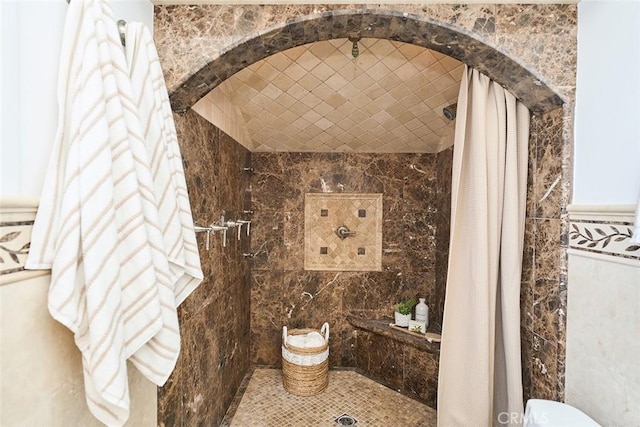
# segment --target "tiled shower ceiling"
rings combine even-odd
[[[456,102],[463,66],[461,62],[440,53],[410,44],[380,39],[363,39],[358,42],[360,53],[355,59],[351,54],[352,43],[345,39],[334,39],[301,46],[278,53],[255,63],[232,76],[195,105],[194,109],[254,152],[288,151],[293,152],[376,152],[380,153],[437,152],[453,144],[454,123],[443,116],[442,109]]]

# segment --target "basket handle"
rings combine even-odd
[[[326,342],[328,343],[329,339],[329,325],[326,321],[322,326],[321,329],[321,333],[323,336]]]
[[[286,347],[287,335],[287,326],[283,326],[282,342]]]

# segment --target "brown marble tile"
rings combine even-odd
[[[532,338],[531,365],[531,398],[557,400],[557,344],[547,341],[533,333]]]
[[[219,235],[212,236],[209,251],[205,247],[203,235],[199,233],[198,238],[201,262],[205,279],[178,309],[182,335],[181,353],[176,369],[165,386],[158,390],[158,423],[165,426],[208,425],[219,425],[238,385],[248,369],[250,357],[249,314],[250,305],[249,264],[241,254],[249,247],[249,240],[244,236],[238,241],[235,234],[230,234],[225,248]],[[195,224],[208,225],[224,216],[229,219],[236,219],[247,206],[248,173],[242,171],[242,167],[250,165],[251,155],[246,149],[192,111],[183,116],[174,116],[185,168],[185,172]],[[213,400],[207,396],[217,396]]]
[[[534,294],[532,281],[524,281],[524,279],[521,283],[520,302],[520,309],[521,327],[522,327],[528,330],[533,330],[534,314],[534,299],[533,294]],[[524,346],[524,340],[523,343]]]
[[[403,347],[400,343],[378,335],[363,331],[358,331],[357,343],[358,351],[356,356],[357,366],[360,369],[368,376],[390,385],[396,389],[402,389],[403,385],[403,374],[404,358]]]
[[[531,326],[534,333],[546,340],[552,342],[557,342],[558,332],[560,327],[559,322],[559,288],[557,280],[542,279],[538,279],[533,290],[533,321]]]
[[[535,219],[535,226],[536,233],[535,238],[535,279],[547,279],[556,280],[559,276],[559,272],[561,252],[560,248],[561,230],[559,219]]]
[[[539,218],[560,219],[562,195],[562,152],[563,146],[558,142],[562,140],[562,110],[559,109],[545,115],[540,119],[534,136],[536,140],[534,194],[536,206],[535,217]]]
[[[536,237],[535,220],[529,217],[525,217],[525,225],[523,247],[522,272],[521,273],[522,281],[531,282],[534,280],[535,263],[535,248]]]
[[[436,290],[436,259],[439,227],[445,229],[439,237],[448,247],[448,231],[452,153],[450,149],[438,161],[435,155],[417,154],[378,155],[374,154],[267,153],[256,154],[252,159],[255,172],[252,177],[254,220],[251,304],[251,358],[253,363],[278,366],[281,362],[280,339],[282,324],[293,328],[310,327],[318,328],[325,320],[330,323],[331,334],[329,359],[331,366],[359,366],[358,358],[366,357],[367,347],[360,348],[357,332],[345,317],[352,312],[370,318],[392,318],[394,303],[408,296],[425,297],[430,307],[443,306],[444,289]],[[383,249],[387,250],[383,258],[383,272],[320,272],[303,270],[304,228],[304,193],[324,191],[341,192],[383,193]],[[380,369],[373,373],[386,382],[402,387],[402,365],[396,377]],[[446,262],[448,249],[440,254],[440,287],[446,284]],[[441,324],[442,308],[434,308],[430,320]],[[439,209],[445,210],[446,214],[439,214]]]
[[[551,87],[558,91],[560,87],[575,86],[576,66],[576,53],[575,49],[577,32],[577,9],[575,4],[567,5],[519,4],[517,5],[503,5],[496,7],[495,20],[496,43],[513,57],[525,58],[528,65],[540,75],[554,76],[543,80],[551,82]],[[569,48],[555,50],[561,45]]]
[[[298,199],[301,194],[298,185],[302,178],[297,169],[287,169],[287,166],[294,161],[288,161],[288,155],[271,155],[263,153],[255,153],[252,160],[253,161],[254,173],[251,180],[252,188],[252,206],[256,212],[267,210],[281,211],[284,206],[285,200]]]
[[[274,307],[269,295],[273,292],[271,286],[275,283],[279,284],[283,281],[284,271],[270,270],[272,271],[256,271],[252,273],[251,298],[251,361],[255,364],[262,365],[281,366],[281,355],[280,348],[282,332],[282,308]]]
[[[537,164],[537,147],[539,130],[541,123],[541,115],[537,114],[531,114],[530,119],[528,154],[527,190],[526,209],[526,218],[534,218],[536,214],[536,196],[535,187]]]
[[[217,170],[208,166],[219,163],[219,146],[210,142],[220,139],[220,131],[194,112],[183,116],[174,114],[178,140],[182,152],[185,175],[195,224],[207,224],[215,219],[211,212],[218,212],[220,207],[216,205],[218,199],[209,197],[209,191],[213,190],[213,186],[217,179]]]
[[[556,389],[556,400],[561,401],[561,402],[565,401],[565,382],[566,360],[566,339],[558,339],[557,344],[557,366]],[[562,327],[561,330],[565,330]]]
[[[424,10],[424,8],[431,17],[458,27],[463,28],[467,31],[481,35],[488,40],[492,40],[492,37],[495,32],[495,16],[496,6],[487,4],[485,5],[461,4],[459,5],[432,4],[420,7]],[[421,10],[417,10],[413,13],[419,14]]]
[[[282,211],[266,210],[258,210],[256,207],[252,216],[251,244],[252,243],[251,251],[253,255],[252,264],[252,270],[271,269],[284,269],[286,259],[283,232],[284,228],[284,224]]]
[[[449,254],[450,225],[451,209],[451,190],[453,149],[452,147],[437,154],[437,209],[436,252],[435,257],[436,263],[435,298],[430,308],[432,312],[432,318],[441,323],[443,316],[446,285],[448,268]]]
[[[529,328],[521,327],[520,331],[521,335],[521,368],[522,372],[523,398],[524,402],[531,398],[532,373],[533,347],[532,336],[533,334]]]
[[[183,422],[182,417],[183,397],[181,391],[181,381],[183,376],[184,350],[180,356],[173,372],[163,387],[158,387],[158,427],[165,427],[181,426]]]
[[[282,250],[284,253],[283,258],[289,269],[300,269],[304,268],[304,258],[299,255],[304,252],[304,212],[302,208],[297,206],[292,209],[288,209],[286,205],[283,214],[283,246]]]
[[[437,406],[438,374],[439,362],[438,355],[422,351],[409,346],[404,346],[404,383],[403,388],[408,394],[417,399],[424,402],[429,406],[435,409]]]
[[[533,117],[530,149],[527,218],[523,267],[522,305],[535,313],[523,312],[523,325],[541,335],[523,336],[523,358],[528,355],[522,371],[533,397],[548,395],[552,383],[557,396],[563,395],[566,293],[566,239],[568,224],[563,212],[571,196],[573,122],[573,101],[575,94],[575,5],[448,5],[366,6],[367,10],[394,9],[393,13],[352,13],[363,6],[322,5],[238,6],[209,5],[205,6],[156,6],[155,37],[170,90],[182,89],[182,105],[192,105],[199,92],[215,86],[227,74],[288,45],[342,37],[346,31],[359,27],[370,28],[368,35],[429,45],[451,35],[441,24],[475,37],[455,37],[457,44],[439,49],[473,64],[543,110],[556,108],[559,94],[568,101],[563,109]],[[251,249],[260,253],[250,262],[235,257],[249,248],[247,240],[232,243],[224,250],[217,235],[210,252],[202,255],[206,281],[180,308],[181,321],[194,321],[236,301],[225,298],[249,298],[249,285],[236,277],[247,277],[252,266],[251,303],[260,308],[250,313],[257,330],[233,326],[239,339],[236,344],[229,333],[219,342],[225,353],[237,344],[239,354],[250,354],[254,363],[278,364],[280,347],[262,344],[279,341],[282,312],[263,309],[275,301],[284,281],[288,289],[298,275],[312,289],[327,278],[300,274],[303,229],[300,224],[302,193],[323,191],[322,178],[332,191],[383,192],[386,222],[383,263],[385,274],[339,276],[334,292],[341,293],[340,310],[328,310],[338,338],[331,344],[332,363],[352,366],[361,353],[352,351],[357,342],[344,319],[348,311],[359,310],[375,317],[387,314],[388,304],[385,299],[412,292],[428,295],[433,320],[441,317],[446,279],[449,204],[446,185],[433,191],[433,160],[412,155],[388,156],[332,154],[325,157],[293,153],[250,155],[217,129],[191,113],[176,118],[194,216],[197,224],[209,224],[221,214],[237,215],[244,206],[256,210]],[[183,385],[179,377],[161,393],[159,408],[176,407]],[[293,320],[301,322],[326,317],[326,306],[311,304],[305,314]],[[401,16],[402,12],[433,20],[439,25],[422,26]],[[436,187],[450,172],[436,160]],[[238,172],[238,167],[252,160],[256,171],[251,177]],[[424,197],[434,198],[435,213],[419,210]],[[232,359],[222,381],[235,376],[234,370],[244,368]],[[424,225],[435,225],[436,230],[411,240]],[[341,9],[314,22],[307,15]],[[427,277],[427,283],[408,283],[410,274]],[[541,201],[559,174],[562,181]],[[426,175],[405,167],[416,163]],[[548,285],[560,279],[556,295]],[[275,28],[287,18],[292,25]],[[207,65],[219,57],[218,68]],[[255,40],[243,38],[248,34],[259,35]],[[379,291],[370,292],[371,286],[381,286]],[[197,238],[204,254],[202,235]],[[402,279],[389,278],[401,272]],[[496,54],[495,47],[508,55]],[[275,295],[260,299],[272,291]]]
[[[178,390],[192,395],[212,381],[226,381],[233,385],[245,368],[235,359],[250,358],[254,363],[278,366],[281,360],[280,347],[281,326],[286,322],[297,327],[319,325],[327,319],[332,326],[330,361],[333,366],[364,366],[384,366],[371,374],[384,382],[415,390],[430,378],[411,373],[416,361],[400,360],[375,360],[378,356],[366,353],[372,339],[362,341],[345,319],[347,313],[356,312],[379,318],[391,315],[393,302],[404,296],[423,295],[429,300],[431,322],[440,320],[446,280],[446,262],[448,250],[440,248],[448,242],[448,223],[450,196],[450,152],[441,155],[444,160],[414,155],[381,156],[373,155],[262,154],[252,159],[257,172],[247,178],[236,166],[251,161],[220,133],[187,114],[179,125],[182,133],[195,140],[192,146],[185,146],[185,163],[194,205],[199,206],[205,221],[214,220],[216,210],[232,215],[247,205],[246,180],[251,179],[251,207],[255,209],[251,240],[256,256],[252,261],[238,260],[235,254],[245,249],[234,241],[224,250],[217,239],[208,253],[203,250],[203,265],[207,279],[181,309],[181,318],[191,322],[204,316],[207,325],[220,323],[215,314],[217,307],[232,305],[242,285],[230,277],[248,275],[253,270],[251,312],[240,310],[240,318],[251,318],[251,333],[237,321],[221,330],[212,327],[208,338],[198,339],[199,348],[186,351],[185,355],[199,361],[185,370],[214,369],[209,363],[226,370],[215,379],[185,384],[178,378],[161,395],[160,411],[166,422],[188,422],[202,416],[214,423],[223,406],[198,406],[194,400],[182,415],[174,415]],[[330,287],[332,291],[310,299],[305,292],[312,296],[335,278],[330,274],[302,272],[300,258],[303,234],[301,219],[303,193],[322,191],[321,178],[333,188],[351,191],[383,191],[385,195],[386,235],[385,248],[398,249],[385,258],[385,272],[340,274]],[[557,250],[561,227],[561,220],[527,219],[522,277],[532,279],[523,281],[523,326],[536,331],[546,351],[538,351],[523,366],[523,378],[532,393],[539,393],[553,383],[557,394],[563,390],[564,355],[557,350],[554,357],[549,356],[550,345],[564,339],[560,287],[555,295],[545,286],[532,289],[533,277],[540,286],[558,276],[562,254]],[[215,189],[224,175],[236,175],[226,181],[230,187],[213,198],[203,190],[207,187]],[[212,174],[198,161],[202,157],[211,162],[226,162],[226,166]],[[523,335],[523,355],[534,354],[533,338]],[[534,150],[536,164],[556,160],[544,151]],[[196,355],[209,347],[223,349],[212,353],[207,362]],[[230,387],[212,389],[218,396],[230,396]],[[412,239],[421,229],[430,226],[435,230]],[[556,360],[553,370],[547,367],[543,360]],[[548,131],[550,144],[558,134]],[[438,389],[432,384],[425,393]],[[425,394],[424,399],[436,399]]]
[[[310,328],[319,329],[324,322],[328,322],[331,330],[340,330],[341,322],[341,310],[342,287],[339,280],[341,273],[332,273],[297,271],[258,271],[253,275],[251,320],[252,324],[252,353],[256,364],[279,365],[282,327],[286,325],[289,329],[298,328]],[[330,340],[331,349],[342,344],[337,340]],[[338,354],[343,352],[338,349]]]
[[[560,217],[561,227],[561,243],[559,268],[560,276],[558,321],[559,325],[558,332],[556,339],[558,346],[558,361],[557,370],[558,374],[557,383],[557,397],[563,402],[565,394],[565,368],[566,346],[566,325],[567,303],[568,269],[568,258],[567,251],[569,236],[569,219],[566,210],[566,206],[570,203],[572,195],[573,157],[573,144],[569,142],[574,140],[574,107],[572,101],[563,105],[563,126],[562,137],[565,142],[562,146],[562,168],[563,178],[561,192],[561,213]]]
[[[212,423],[217,407],[216,401],[208,401],[203,398],[202,392],[206,390],[220,396],[220,388],[217,384],[217,368],[215,365],[215,358],[209,357],[209,351],[214,350],[216,347],[205,346],[203,341],[200,341],[196,344],[198,349],[189,354],[191,362],[187,367],[188,372],[198,372],[198,375],[184,375],[182,391],[184,397],[183,416],[183,425],[192,425],[200,421],[207,421]],[[192,338],[203,339],[203,334],[196,334]]]
[[[561,198],[562,214],[566,214],[565,209],[571,202],[572,192],[573,163],[574,131],[575,110],[574,105],[575,101],[571,101],[564,104],[562,109],[563,113],[562,139],[562,168],[563,176]]]
[[[521,291],[521,324],[525,333],[522,338],[522,352],[529,355],[533,352],[533,333],[551,343],[558,343],[558,348],[565,343],[566,285],[566,257],[565,243],[568,227],[564,211],[569,199],[571,169],[567,167],[571,143],[567,144],[569,136],[567,129],[567,110],[563,109],[540,115],[532,115],[530,136],[528,189]],[[523,379],[527,396],[533,397],[530,391],[540,387],[541,381],[554,382],[559,396],[564,394],[564,353],[558,350],[556,368],[547,371],[547,376],[534,375],[536,365],[532,356],[523,357]],[[555,182],[559,176],[561,181]]]
[[[528,105],[544,112],[561,105],[560,93],[565,99],[572,97],[575,84],[575,5],[520,7],[500,5],[366,5],[293,5],[241,6],[207,5],[203,6],[156,6],[154,36],[174,107],[179,111],[184,111],[223,80],[248,65],[271,54],[291,47],[316,41],[347,37],[351,32],[359,31],[363,37],[384,38],[412,43],[434,49],[471,65],[507,87]],[[549,89],[547,81],[556,92]]]

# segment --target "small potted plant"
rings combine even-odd
[[[395,325],[402,327],[409,327],[409,320],[411,320],[411,313],[413,308],[418,302],[416,298],[412,297],[401,301],[394,306],[395,310],[394,315]]]

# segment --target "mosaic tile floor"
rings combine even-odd
[[[353,371],[329,371],[329,387],[323,393],[309,397],[301,397],[290,394],[282,386],[282,370],[265,368],[255,368],[233,417],[222,424],[234,427],[281,427],[286,426],[327,427],[345,425],[354,425],[358,427],[386,427],[392,425],[399,425],[409,427],[436,427],[436,410],[400,394]],[[345,413],[356,419],[357,424],[339,423],[335,420]]]

